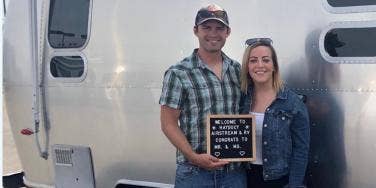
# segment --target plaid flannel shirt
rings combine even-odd
[[[222,53],[223,64],[222,69],[222,81],[215,75],[206,64],[202,62],[197,53],[197,49],[195,49],[192,55],[184,59],[180,62],[170,67],[165,73],[163,82],[162,93],[159,101],[160,105],[165,105],[172,108],[181,110],[179,121],[180,127],[195,152],[200,153],[206,153],[207,149],[206,134],[206,119],[208,114],[238,114],[239,108],[239,103],[241,94],[240,89],[240,64]],[[188,162],[184,155],[178,149],[177,154],[177,163],[181,163]],[[234,164],[231,164],[231,169],[233,169]]]

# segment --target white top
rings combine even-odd
[[[256,125],[255,129],[256,135],[256,160],[250,163],[255,164],[261,165],[263,164],[262,157],[262,126],[264,118],[264,113],[252,112],[249,113],[255,115],[255,119]]]

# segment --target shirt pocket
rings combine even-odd
[[[293,117],[293,113],[290,111],[283,110],[281,109],[277,109],[279,110],[275,110],[274,115],[275,118],[277,118],[279,124],[285,124],[289,125],[291,122]]]
[[[201,111],[205,112],[210,111],[211,98],[212,92],[208,84],[204,82],[198,82],[188,87],[188,98],[190,105],[191,111],[196,111],[201,112]]]
[[[293,113],[290,111],[285,110],[281,109],[277,109],[279,110],[275,110],[274,115],[276,126],[276,131],[278,139],[285,144],[286,144],[289,142],[290,138],[290,126],[293,120]]]

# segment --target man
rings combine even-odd
[[[226,56],[221,50],[231,32],[226,11],[217,5],[211,4],[199,10],[196,16],[195,25],[193,29],[194,33],[199,41],[199,48],[194,50],[193,54],[172,66],[165,72],[162,91],[160,99],[161,111],[161,128],[172,144],[178,149],[177,154],[177,165],[175,185],[177,187],[246,187],[246,181],[245,171],[240,163],[230,163],[219,159],[206,153],[206,119],[208,114],[237,114],[239,109],[240,91],[239,77],[240,69],[240,64]]]

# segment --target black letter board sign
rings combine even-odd
[[[207,152],[211,155],[223,160],[230,161],[254,161],[256,156],[255,155],[255,119],[253,115],[249,114],[250,115],[209,115],[207,119]]]

